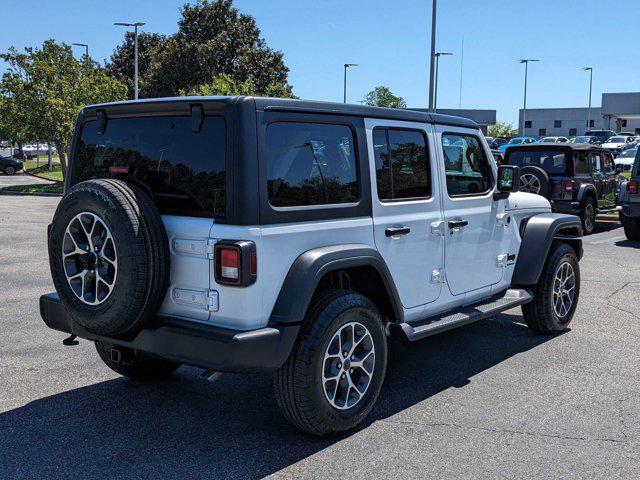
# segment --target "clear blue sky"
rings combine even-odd
[[[443,57],[440,66],[439,107],[457,108],[459,99],[460,53],[463,36],[465,41],[462,104],[463,108],[497,108],[498,119],[515,123],[522,103],[523,67],[516,62],[519,57],[540,58],[541,62],[530,66],[528,106],[533,107],[570,107],[587,105],[588,74],[579,69],[583,66],[594,66],[594,105],[599,106],[602,92],[640,91],[640,64],[638,56],[638,23],[640,19],[640,0],[621,0],[614,2],[593,0],[439,0],[437,50],[456,53],[454,57]],[[300,98],[342,101],[342,65],[347,62],[360,64],[349,75],[349,101],[356,102],[375,86],[384,85],[405,98],[409,106],[424,107],[427,103],[430,0],[236,0],[235,5],[242,11],[255,17],[268,44],[284,53],[294,91]],[[59,41],[89,43],[91,56],[101,61],[109,57],[115,45],[122,41],[122,27],[111,26],[114,21],[146,21],[145,30],[169,34],[175,32],[180,7],[185,1],[163,0],[126,0],[90,1],[86,0],[18,1],[2,0],[2,27],[0,35],[0,49],[41,44],[44,39],[52,37]]]

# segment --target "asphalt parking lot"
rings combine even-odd
[[[627,242],[618,223],[599,223],[597,233],[585,239],[580,302],[570,331],[555,337],[538,336],[524,327],[519,309],[415,344],[393,342],[387,379],[373,415],[361,430],[334,439],[318,439],[301,434],[287,424],[277,408],[269,375],[224,375],[214,384],[201,379],[197,369],[183,367],[167,381],[139,384],[120,378],[101,363],[92,345],[84,340],[77,347],[63,347],[61,334],[47,329],[38,316],[38,296],[53,289],[48,266],[45,232],[57,202],[57,198],[0,196],[0,220],[0,478],[253,478],[271,475],[286,478],[640,478],[640,243]]]

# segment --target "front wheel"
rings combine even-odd
[[[16,172],[16,168],[10,165],[6,167],[5,167],[4,171],[5,175],[11,176],[15,174]]]
[[[543,268],[538,282],[533,290],[534,297],[531,302],[522,306],[523,315],[526,323],[532,330],[544,334],[552,334],[560,332],[566,329],[573,318],[578,301],[580,289],[580,273],[578,259],[573,249],[568,244],[555,244],[552,248]]]
[[[329,290],[318,295],[310,306],[298,339],[287,361],[275,374],[275,390],[278,403],[288,421],[301,430],[317,435],[329,435],[354,428],[368,415],[377,399],[384,379],[387,359],[387,342],[381,316],[373,303],[359,294],[341,290]]]

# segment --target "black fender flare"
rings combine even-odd
[[[512,285],[533,285],[537,283],[553,241],[562,241],[568,243],[576,252],[578,259],[582,258],[582,225],[578,216],[558,213],[543,213],[532,216],[528,219],[521,234],[522,240],[512,279]]]
[[[365,244],[344,244],[321,247],[309,250],[301,254],[293,263],[288,272],[280,291],[270,317],[269,325],[281,325],[299,323],[303,320],[307,309],[318,283],[326,273],[340,269],[353,267],[370,266],[377,271],[385,286],[391,302],[396,320],[401,323],[404,317],[402,305],[394,282],[390,272],[383,258],[375,248]]]
[[[588,193],[592,193],[597,204],[597,192],[595,186],[592,184],[581,184],[576,198],[579,203],[582,204],[582,202],[586,197]]]

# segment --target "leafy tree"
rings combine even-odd
[[[135,38],[133,32],[127,31],[123,43],[117,46],[109,61],[105,64],[105,71],[111,77],[119,80],[128,86],[128,98],[134,98],[134,60]],[[145,92],[147,88],[146,81],[147,75],[152,63],[157,56],[159,51],[163,49],[167,41],[167,36],[155,33],[140,32],[138,35],[138,62],[139,84],[140,93]]]
[[[231,76],[226,74],[219,74],[214,77],[212,82],[197,86],[186,92],[181,90],[179,95],[214,96],[257,95],[254,87],[252,83],[247,81],[239,83],[235,82]],[[292,98],[293,96],[288,85],[284,84],[274,84],[267,87],[266,96],[285,98]]]
[[[211,84],[217,76],[224,74],[229,76],[237,86],[250,82],[254,95],[267,95],[276,91],[279,96],[292,96],[291,86],[287,84],[288,69],[283,62],[283,54],[268,47],[263,39],[253,17],[239,13],[230,0],[199,0],[193,5],[185,4],[182,8],[177,33],[167,38],[162,47],[153,51],[151,64],[145,73],[144,86],[141,90],[141,96],[148,97],[173,96],[183,92],[191,92],[203,85]]]
[[[66,171],[66,158],[78,112],[86,104],[120,100],[126,98],[126,86],[117,80],[111,79],[91,61],[79,62],[73,56],[70,45],[59,44],[52,40],[46,40],[40,48],[26,48],[22,53],[11,47],[8,52],[0,56],[8,65],[8,69],[3,75],[0,85],[0,96],[3,106],[7,106],[8,114],[15,116],[9,121],[20,126],[9,131],[12,141],[42,141],[55,145],[64,171]],[[3,113],[1,123],[7,129],[7,119]]]
[[[488,127],[488,136],[493,137],[513,137],[518,135],[518,129],[514,129],[512,123],[503,122],[499,122],[495,124]]]
[[[363,100],[365,105],[382,107],[405,108],[408,106],[402,97],[394,95],[387,87],[382,86],[378,86],[367,94]]]

